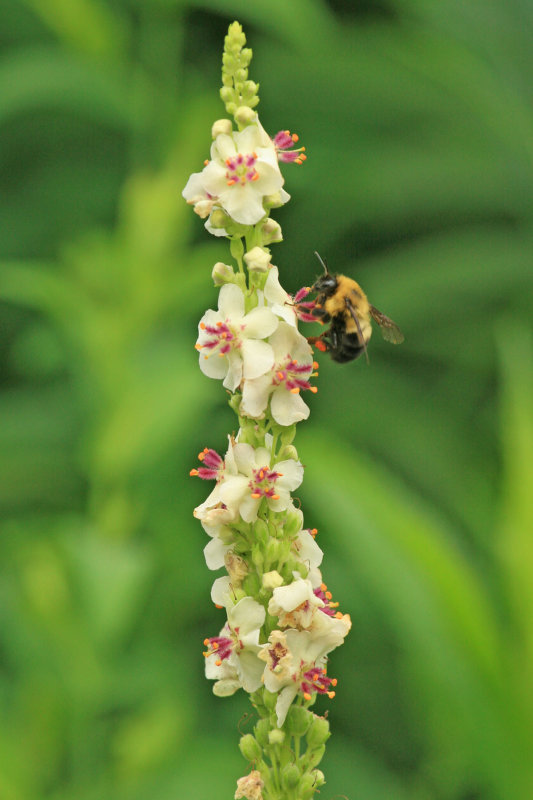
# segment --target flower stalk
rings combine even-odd
[[[235,797],[250,800],[308,800],[325,783],[324,774],[318,769],[330,734],[328,721],[311,710],[319,694],[334,698],[336,680],[327,674],[329,653],[342,643],[352,624],[348,615],[340,613],[319,572],[323,555],[315,540],[316,530],[304,527],[303,512],[294,504],[293,493],[302,483],[304,471],[294,442],[297,424],[309,417],[309,407],[304,399],[316,392],[317,365],[307,339],[298,331],[298,307],[280,283],[278,268],[272,264],[270,246],[282,240],[281,226],[269,214],[289,200],[279,164],[304,163],[304,147],[294,148],[299,137],[284,130],[270,138],[257,117],[258,85],[247,77],[252,56],[240,24],[231,24],[224,44],[221,97],[231,119],[217,120],[212,127],[211,156],[201,172],[191,175],[182,193],[212,235],[229,239],[231,264],[216,262],[211,275],[219,292],[217,308],[207,310],[200,320],[196,345],[203,374],[221,382],[230,396],[229,405],[238,418],[238,434],[229,436],[224,456],[206,446],[198,456],[201,465],[190,470],[192,476],[215,483],[208,497],[193,512],[210,538],[204,552],[208,568],[227,572],[213,582],[211,598],[226,614],[219,634],[204,638],[206,677],[215,681],[213,691],[218,696],[230,696],[240,688],[248,693],[259,718],[252,732],[240,737],[240,751],[251,767],[248,774],[238,779]]]

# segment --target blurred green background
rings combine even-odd
[[[361,282],[372,302],[400,324],[407,340],[396,349],[374,334],[369,359],[340,367],[322,356],[319,390],[297,440],[306,472],[300,495],[308,527],[318,527],[326,582],[355,625],[345,645],[332,655],[330,673],[340,678],[336,701],[327,702],[333,733],[323,765],[327,781],[320,797],[359,800],[527,800],[533,796],[533,383],[531,313],[533,290],[533,4],[527,0],[358,0],[202,0],[4,0],[0,5],[0,296],[1,304],[0,491],[0,796],[1,800],[154,800],[231,798],[246,766],[236,747],[239,735],[250,729],[248,698],[215,699],[203,674],[202,639],[217,632],[223,621],[208,597],[212,581],[201,552],[208,538],[190,514],[210,488],[187,475],[204,445],[223,451],[234,422],[223,388],[199,373],[194,345],[198,318],[217,301],[209,276],[214,261],[227,259],[227,244],[210,237],[180,195],[187,178],[208,156],[211,122],[224,114],[218,96],[221,49],[227,25],[238,17],[254,50],[251,77],[261,83],[260,119],[271,134],[285,127],[298,132],[309,156],[304,167],[284,167],[291,203],[276,212],[286,240],[272,249],[284,286],[292,293],[320,272],[313,251]]]

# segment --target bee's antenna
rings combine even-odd
[[[328,271],[327,263],[322,258],[317,251],[314,251],[314,253],[323,267],[325,275],[329,275],[329,269]]]

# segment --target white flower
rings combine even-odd
[[[216,136],[211,148],[211,160],[207,163],[202,172],[191,175],[183,192],[184,198],[196,208],[198,204],[208,200],[214,205],[221,207],[235,222],[246,225],[254,225],[264,217],[263,197],[280,194],[282,204],[288,200],[289,196],[282,188],[284,180],[279,169],[276,148],[259,123],[250,125],[240,132],[222,133]]]
[[[223,380],[223,386],[233,392],[239,387],[243,378],[255,378],[270,370],[275,362],[272,346],[261,340],[272,334],[278,325],[278,319],[270,309],[256,307],[245,315],[245,299],[242,291],[236,284],[226,284],[220,288],[218,307],[218,311],[210,309],[204,315],[199,325],[199,334],[196,347],[200,352],[200,369],[209,377]]]
[[[239,516],[246,522],[255,522],[261,501],[265,498],[269,507],[274,511],[293,509],[290,492],[297,488],[303,480],[303,465],[294,459],[286,459],[270,465],[271,457],[272,436],[267,434],[265,438],[266,447],[254,448],[246,443],[240,443],[228,436],[229,446],[224,460],[213,451],[206,448],[200,456],[208,466],[193,470],[190,473],[206,479],[213,478],[217,480],[217,484],[206,500],[194,510],[194,516],[201,520],[207,533],[214,538],[205,549],[207,565],[214,569],[221,567],[232,542],[231,534],[220,538],[225,531],[224,525],[235,521]]]
[[[265,498],[269,507],[274,511],[282,511],[287,509],[291,503],[290,493],[300,485],[303,479],[303,467],[301,463],[291,459],[283,460],[270,466],[271,452],[267,447],[254,448],[246,443],[235,443],[232,447],[235,473],[226,475],[220,486],[220,500],[229,508],[238,508],[238,513],[245,522],[254,522],[257,518],[257,514],[261,501]]]
[[[309,408],[300,396],[300,391],[307,389],[317,392],[309,382],[314,366],[312,350],[306,339],[295,328],[281,320],[277,328],[268,341],[274,352],[274,364],[269,372],[255,378],[244,381],[241,408],[241,413],[253,418],[261,418],[270,400],[270,410],[275,421],[280,425],[287,426],[307,418],[309,414]]]
[[[324,602],[315,595],[311,582],[306,579],[298,578],[288,585],[282,586],[275,589],[268,605],[268,611],[270,615],[278,617],[279,626],[283,628],[288,627],[300,629],[305,629],[310,627],[314,616],[318,609],[324,606]]]
[[[218,681],[239,681],[234,691],[241,686],[248,692],[252,692],[260,687],[263,666],[256,656],[261,648],[259,644],[259,633],[265,619],[265,608],[250,597],[244,597],[235,605],[227,608],[228,620],[217,637],[212,637],[204,641],[208,649],[204,654],[206,658],[206,677]],[[224,688],[230,689],[229,685],[223,684]]]
[[[275,630],[270,634],[268,643],[264,645],[258,654],[258,658],[266,663],[263,678],[264,684],[268,691],[279,693],[276,705],[276,711],[278,727],[283,726],[289,707],[299,690],[306,699],[310,699],[313,693],[327,694],[331,697],[335,695],[331,688],[337,682],[326,676],[326,654],[342,643],[345,633],[341,635],[340,626],[336,632],[336,637],[329,635],[324,636],[313,631],[289,629],[285,631]],[[317,617],[332,619],[318,613]]]

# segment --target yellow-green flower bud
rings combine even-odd
[[[240,127],[243,128],[251,124],[254,124],[257,120],[257,113],[251,109],[248,105],[241,105],[235,110],[234,114],[235,120]]]
[[[306,760],[309,768],[312,768],[318,765],[322,759],[325,753],[326,748],[325,745],[321,745],[315,748],[308,747],[306,754]]]
[[[289,537],[293,537],[295,535],[302,529],[303,521],[303,514],[298,508],[288,513],[284,526],[284,534]]]
[[[308,748],[314,748],[323,745],[330,736],[329,723],[325,718],[313,714],[314,718],[307,736]]]
[[[211,133],[213,140],[220,134],[231,135],[233,128],[231,120],[227,119],[221,119],[213,122]]]
[[[268,745],[269,741],[270,726],[270,722],[267,718],[263,718],[258,721],[254,728],[255,737],[261,746],[264,747]]]
[[[255,544],[252,548],[252,561],[256,567],[261,568],[264,562],[265,557],[263,553],[261,545]]]
[[[300,780],[301,773],[296,764],[287,764],[282,771],[282,781],[283,785],[290,789],[292,789],[297,786]]]
[[[283,239],[281,227],[278,222],[269,217],[265,222],[262,227],[263,242],[266,244],[281,242]]]
[[[273,194],[265,196],[263,199],[263,203],[266,208],[276,208],[280,207],[284,204],[279,191]]]
[[[287,730],[291,735],[300,737],[305,735],[310,727],[314,717],[313,713],[302,707],[293,705],[290,708],[288,712],[285,726]]]
[[[267,272],[271,261],[271,257],[268,249],[257,246],[255,246],[243,256],[249,271]]]
[[[278,692],[270,692],[265,689],[263,698],[265,706],[270,711],[274,711],[278,697]]]
[[[269,535],[269,531],[268,524],[262,519],[259,517],[253,525],[253,533],[255,540],[259,543],[264,544],[268,541]]]
[[[259,593],[261,587],[259,578],[256,573],[252,573],[247,575],[243,582],[243,591],[249,596],[253,597],[257,597]]]
[[[276,728],[269,731],[268,738],[269,744],[274,745],[278,745],[283,743],[285,739],[285,732],[280,729]]]
[[[280,555],[280,542],[276,539],[270,538],[265,548],[265,558],[268,564],[271,564],[279,560]]]
[[[308,800],[308,798],[312,798],[315,793],[315,789],[317,788],[314,772],[304,774],[300,781],[298,788],[298,797],[302,800]]]
[[[251,762],[255,762],[262,756],[262,748],[252,734],[247,734],[242,736],[239,743],[240,750],[245,759]]]
[[[224,262],[217,262],[214,266],[212,272],[212,278],[215,286],[220,286],[226,283],[230,283],[235,282],[235,273],[231,266],[223,263]]]
[[[298,454],[296,449],[293,445],[289,444],[281,448],[279,455],[280,460],[285,460],[289,459],[298,460]]]
[[[213,228],[225,228],[230,221],[230,217],[221,209],[215,209],[211,215],[210,221]]]
[[[319,787],[325,784],[325,777],[323,772],[319,769],[315,769],[311,772],[315,779],[315,784],[314,782],[315,787]]]

